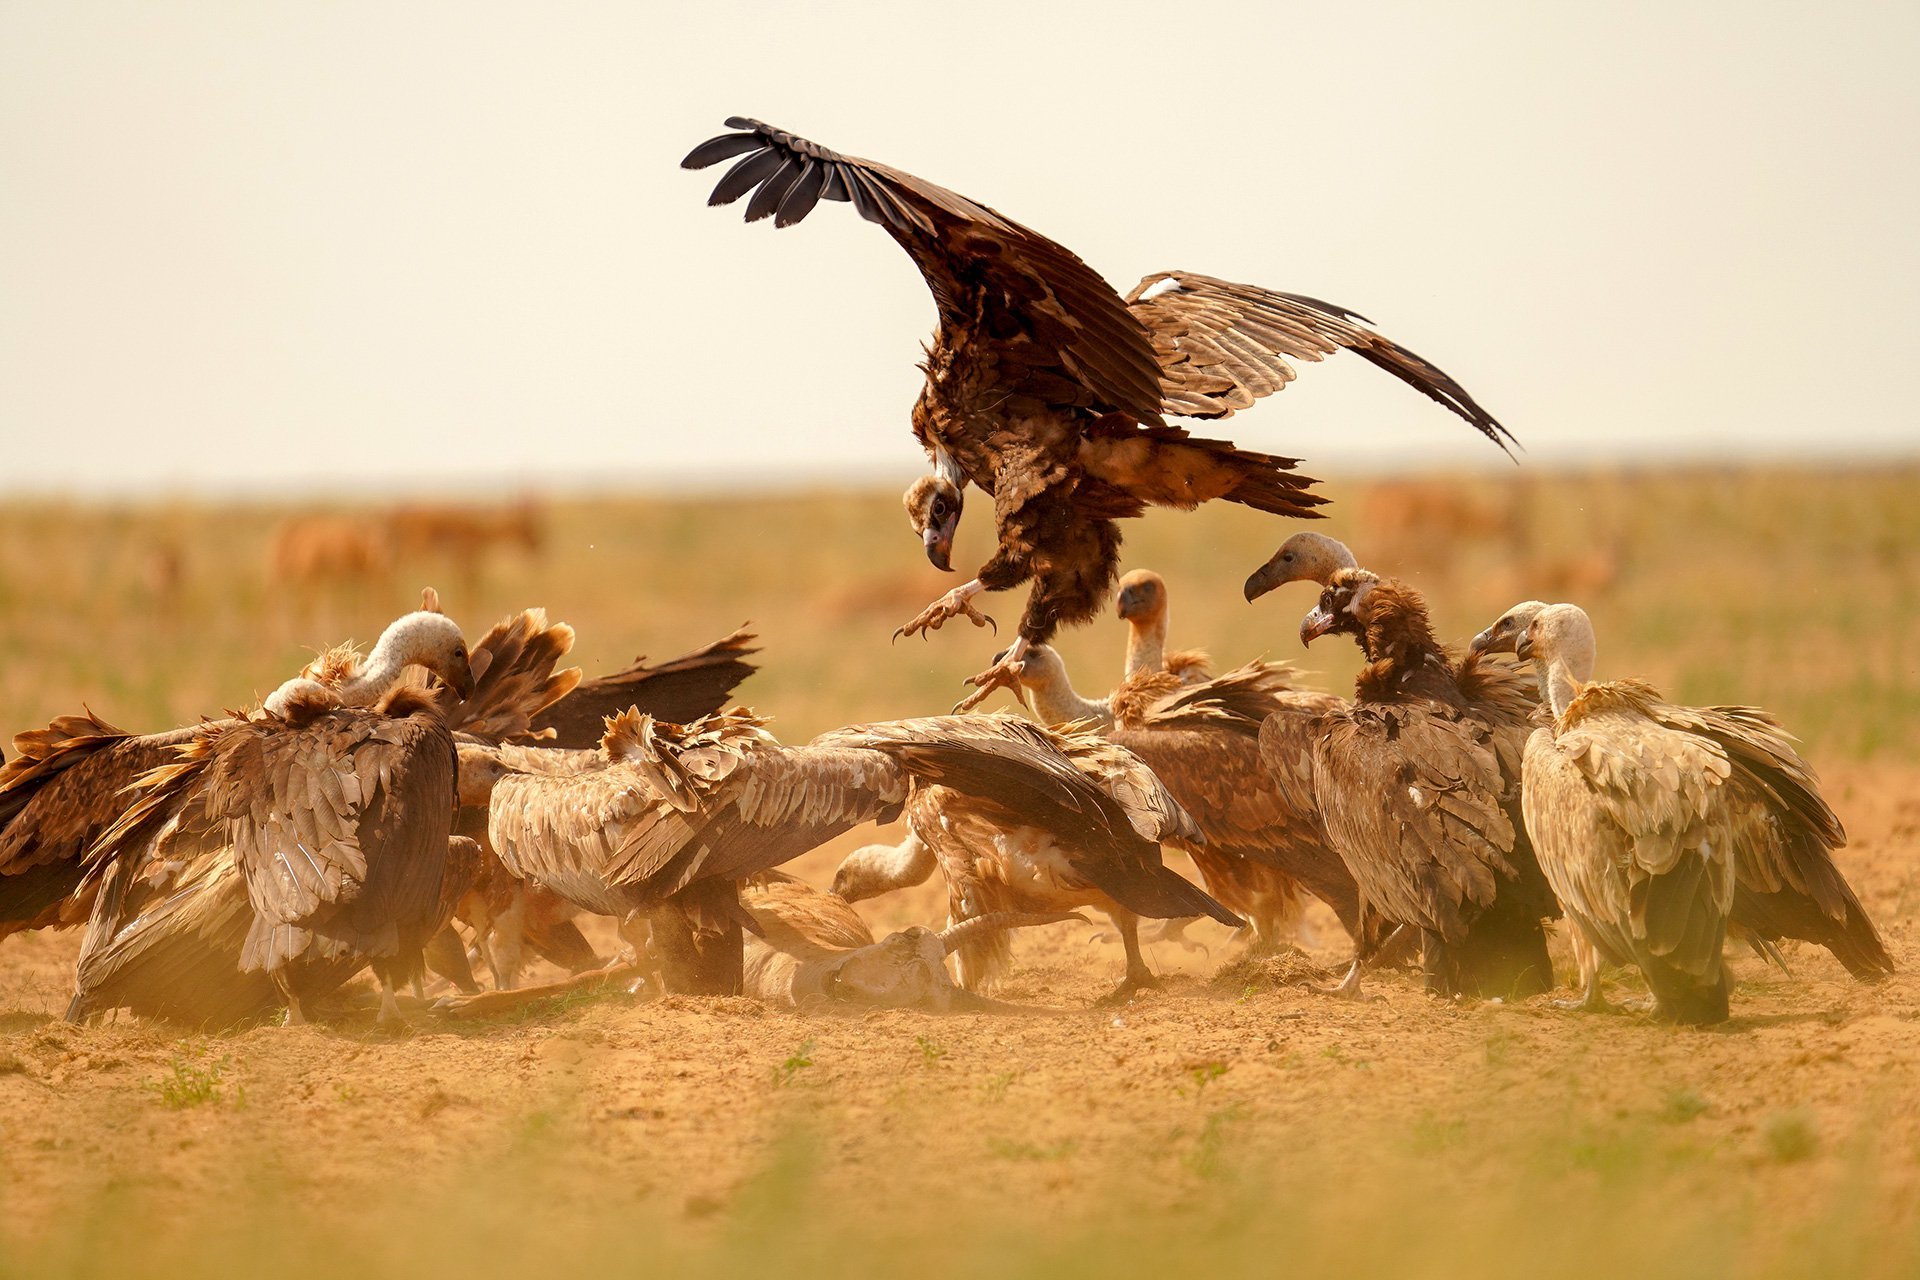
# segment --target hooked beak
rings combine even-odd
[[[1471,657],[1477,657],[1489,651],[1494,641],[1493,630],[1490,628],[1475,635],[1469,645],[1467,654]]]
[[[953,540],[958,521],[957,516],[947,521],[929,525],[923,535],[923,542],[928,560],[935,567],[946,572],[952,572],[950,557]]]
[[[1130,619],[1146,609],[1146,602],[1143,598],[1143,594],[1138,587],[1130,586],[1120,591],[1116,600],[1116,614],[1122,620]]]
[[[1245,599],[1248,603],[1293,579],[1287,577],[1277,555],[1256,570],[1246,579],[1243,590]]]
[[[456,655],[456,661],[452,664],[453,670],[446,675],[447,684],[463,699],[470,698],[474,691],[476,682],[466,652],[461,652]]]
[[[1309,646],[1313,640],[1326,634],[1335,628],[1337,620],[1333,612],[1322,605],[1318,605],[1302,619],[1299,630],[1299,637],[1303,647]]]
[[[1519,660],[1530,661],[1533,657],[1531,641],[1531,628],[1528,628],[1517,637],[1512,646],[1512,651]]]

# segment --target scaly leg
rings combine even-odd
[[[986,589],[978,579],[974,579],[948,592],[932,603],[920,614],[896,631],[892,637],[896,641],[903,636],[937,631],[953,617],[966,616],[977,627],[996,626],[991,618],[975,609],[969,601]]]
[[[1096,1002],[1097,1006],[1125,1005],[1137,989],[1159,987],[1159,981],[1146,964],[1140,945],[1138,934],[1138,918],[1130,912],[1114,911],[1109,913],[1120,934],[1126,958],[1126,973],[1120,985],[1107,995]]]
[[[1613,1008],[1601,993],[1600,978],[1602,963],[1599,951],[1588,939],[1579,924],[1569,919],[1568,924],[1569,941],[1579,970],[1582,996],[1574,1000],[1555,1000],[1550,1003],[1557,1008],[1595,1012],[1614,1012]]]
[[[969,711],[980,704],[998,688],[1007,688],[1018,693],[1024,657],[1030,646],[1026,638],[1022,637],[998,659],[984,671],[968,679],[965,683],[975,686],[976,691],[966,696],[952,708],[951,714],[961,714]]]

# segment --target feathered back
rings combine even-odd
[[[464,700],[444,685],[438,689],[449,728],[496,741],[553,738],[552,729],[535,730],[535,718],[581,683],[583,673],[577,667],[554,672],[555,665],[571,650],[576,635],[566,623],[549,623],[544,609],[533,608],[511,616],[494,625],[470,650],[470,663],[475,679],[473,693]]]
[[[551,731],[550,745],[576,749],[596,747],[603,735],[606,719],[630,707],[669,723],[687,724],[722,710],[734,689],[756,669],[746,658],[757,651],[754,634],[744,628],[688,654],[650,668],[642,657],[622,671],[584,681],[532,717],[535,731]]]
[[[608,760],[633,765],[670,805],[683,812],[699,811],[707,795],[725,783],[748,757],[765,748],[779,746],[777,739],[765,729],[767,721],[742,708],[704,718],[686,726],[662,722],[631,707],[608,721],[601,745]]]

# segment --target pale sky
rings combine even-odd
[[[1521,437],[1530,466],[1593,458],[1911,451],[1920,441],[1911,382],[1920,346],[1920,6],[1756,3],[1363,3],[706,5],[0,0],[0,488],[10,491],[287,493],[540,484],[662,487],[907,476],[922,464],[906,425],[933,306],[907,256],[849,206],[825,204],[787,231],[703,205],[716,174],[678,170],[686,150],[741,113],[948,185],[1066,243],[1122,290],[1152,270],[1188,269],[1335,300],[1449,370]],[[1320,365],[1228,426],[1245,446],[1304,456],[1315,475],[1409,463],[1493,464],[1500,455],[1444,411],[1352,356]]]

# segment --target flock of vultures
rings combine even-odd
[[[1289,666],[1261,660],[1215,676],[1201,653],[1168,650],[1169,586],[1150,571],[1120,575],[1120,519],[1222,499],[1288,517],[1314,517],[1323,501],[1291,460],[1188,434],[1167,417],[1224,419],[1291,381],[1295,365],[1348,349],[1427,395],[1504,448],[1509,434],[1452,378],[1337,305],[1185,272],[1151,274],[1123,298],[1064,247],[964,197],[887,166],[841,155],[749,119],[686,157],[688,169],[733,161],[710,199],[787,227],[825,200],[848,202],[907,249],[929,284],[940,315],[911,425],[932,464],[904,498],[928,559],[945,571],[969,486],[991,503],[999,541],[990,560],[895,634],[923,634],[959,617],[984,627],[976,596],[1030,585],[1017,630],[951,714],[848,727],[790,747],[732,699],[755,638],[740,632],[676,661],[588,681],[561,665],[574,634],[531,608],[470,639],[428,599],[387,628],[371,651],[329,650],[249,712],[160,733],[130,734],[87,712],[17,735],[0,776],[0,932],[85,926],[69,1017],[122,1009],[205,1028],[314,1013],[364,968],[379,981],[381,1022],[406,1021],[430,973],[458,990],[435,1007],[467,1014],[553,991],[516,982],[536,954],[586,981],[698,994],[746,993],[801,1009],[841,1003],[989,1009],[1017,927],[1106,912],[1126,947],[1118,1000],[1155,980],[1141,953],[1140,921],[1210,918],[1238,927],[1253,950],[1285,945],[1309,897],[1327,904],[1351,937],[1354,965],[1334,992],[1353,994],[1371,965],[1417,965],[1436,996],[1517,999],[1554,987],[1544,930],[1563,919],[1580,968],[1579,1006],[1600,1009],[1605,965],[1639,969],[1658,1016],[1695,1024],[1728,1018],[1730,941],[1777,960],[1784,937],[1823,945],[1862,981],[1891,972],[1889,953],[1832,858],[1845,832],[1788,736],[1764,710],[1674,705],[1636,679],[1597,680],[1593,625],[1575,604],[1519,603],[1459,650],[1441,643],[1414,588],[1370,571],[1339,541],[1297,532],[1246,580],[1248,601],[1298,581],[1319,592],[1299,638],[1346,634],[1366,655],[1351,700],[1299,687]],[[1125,664],[1105,697],[1078,694],[1050,638],[1111,604],[1130,629]],[[949,890],[949,922],[875,939],[850,904],[938,875]],[[851,853],[826,891],[781,874],[779,866],[862,823],[903,819],[905,839]],[[577,924],[581,912],[617,920],[618,955],[600,957]],[[1021,699],[1033,718],[973,710],[999,688]],[[1169,849],[1190,856],[1199,884],[1166,864]]]

